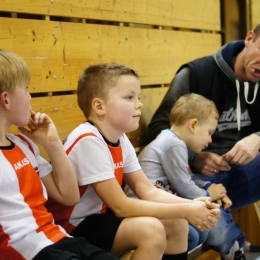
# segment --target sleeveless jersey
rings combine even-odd
[[[80,201],[77,205],[70,207],[62,205],[50,199],[48,201],[46,205],[47,209],[52,212],[56,223],[60,224],[69,233],[71,233],[75,227],[79,225],[87,216],[94,214],[102,214],[106,212],[107,207],[92,188],[91,184],[97,182],[107,180],[115,177],[122,187],[123,175],[141,169],[134,148],[125,134],[120,138],[118,146],[113,146],[107,143],[94,125],[86,122],[76,128],[68,137],[64,143],[64,147],[69,158],[76,173],[79,185],[80,195]]]
[[[7,137],[13,144],[9,147],[1,147],[0,150],[0,259],[5,260],[16,259],[14,260],[31,259],[41,250],[45,247],[58,241],[62,238],[68,236],[62,228],[54,224],[52,216],[46,209],[44,205],[47,199],[47,192],[40,178],[46,176],[52,171],[52,167],[46,160],[39,156],[39,151],[36,145],[26,137],[22,135],[13,136],[8,134]]]

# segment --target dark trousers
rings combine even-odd
[[[86,239],[82,238],[65,238],[54,244],[46,247],[39,252],[32,260],[114,260],[119,259],[109,252],[101,249],[90,244]]]

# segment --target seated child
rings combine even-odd
[[[245,240],[245,236],[237,224],[234,223],[232,216],[229,210],[231,203],[222,184],[215,184],[198,179],[195,174],[192,173],[188,164],[188,149],[196,153],[206,148],[211,141],[211,137],[217,126],[219,115],[214,103],[202,96],[195,94],[190,94],[182,96],[178,99],[172,108],[170,116],[171,128],[162,131],[157,138],[145,147],[141,152],[138,157],[142,168],[151,182],[155,185],[159,182],[166,186],[170,186],[172,191],[182,197],[192,199],[202,196],[208,196],[221,205],[221,217],[216,227],[210,230],[206,242],[210,246],[217,251],[221,253],[222,259],[228,260],[239,259],[244,259],[243,251],[243,247]],[[131,190],[126,193],[131,197]]]
[[[78,103],[87,120],[71,132],[64,142],[64,147],[77,176],[80,193],[80,202],[71,208],[61,205],[49,199],[47,207],[54,215],[54,219],[64,227],[73,236],[84,236],[93,244],[109,251],[118,256],[130,250],[136,249],[130,259],[147,259],[151,260],[168,259],[187,259],[187,248],[188,222],[192,223],[196,228],[202,231],[207,231],[217,223],[220,211],[217,204],[212,203],[208,197],[195,200],[190,200],[171,195],[154,187],[143,172],[139,164],[133,147],[125,134],[138,128],[141,114],[142,103],[140,101],[141,88],[138,73],[131,68],[115,63],[104,63],[91,66],[85,69],[79,79],[77,91]],[[141,200],[128,198],[122,190],[123,179],[134,191]]]
[[[85,238],[72,238],[62,227],[55,225],[51,214],[47,211],[44,205],[48,195],[59,202],[71,206],[79,201],[79,194],[76,176],[63,148],[55,127],[50,118],[43,113],[36,113],[31,111],[30,102],[31,97],[27,90],[30,79],[29,69],[21,57],[9,51],[0,50],[0,177],[0,260],[28,260],[85,259],[117,259],[114,255],[89,244]],[[53,164],[50,164],[39,155],[39,150],[33,141],[42,145],[46,150]],[[18,126],[22,134],[14,135],[6,133],[11,124]],[[28,125],[27,130],[23,127]]]

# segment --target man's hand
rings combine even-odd
[[[229,164],[223,157],[218,155],[218,154],[207,152],[201,152],[197,154],[196,155],[193,161],[193,166],[200,172],[205,175],[212,176],[219,172],[220,171],[228,171],[232,168],[229,165]]]
[[[255,158],[260,148],[260,138],[257,134],[252,134],[242,139],[238,142],[235,145],[229,152],[223,155],[224,160],[233,164],[240,165],[245,165]]]

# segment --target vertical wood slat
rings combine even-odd
[[[231,212],[233,216],[235,222],[238,223],[244,232],[246,236],[247,241],[248,241],[254,246],[260,246],[260,241],[259,237],[260,231],[260,215],[258,207],[259,202],[239,210],[232,210]]]
[[[250,30],[255,28],[256,26],[256,25],[260,23],[260,19],[259,15],[260,11],[260,1],[258,0],[250,0],[250,4],[251,20]]]

